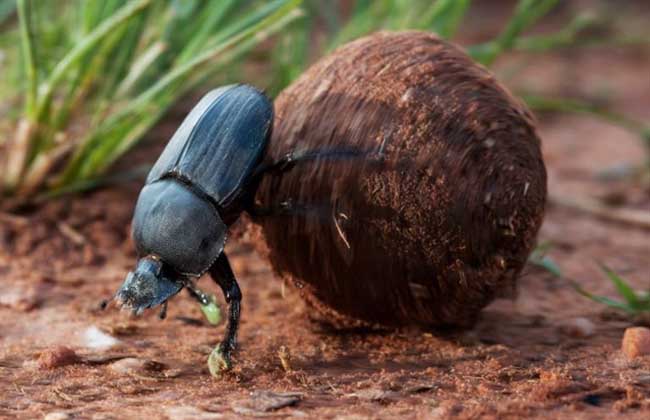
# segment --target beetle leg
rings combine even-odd
[[[382,142],[376,150],[364,150],[356,148],[347,148],[343,147],[328,149],[322,149],[295,151],[291,151],[275,162],[263,164],[257,168],[253,175],[253,179],[257,179],[265,174],[269,172],[285,172],[292,169],[298,163],[317,160],[341,160],[365,158],[370,162],[375,163],[380,163],[384,161],[385,155],[385,148],[390,136],[390,135],[384,137]]]
[[[204,306],[210,304],[210,296],[206,293],[192,284],[187,284],[186,288],[188,292],[199,304]]]
[[[186,287],[190,296],[196,300],[201,305],[201,310],[210,324],[217,325],[221,319],[221,314],[214,295],[209,294],[204,292],[189,281]]]
[[[284,216],[296,216],[315,217],[324,221],[328,221],[332,211],[330,206],[324,206],[306,205],[294,202],[293,200],[287,200],[270,207],[265,207],[254,205],[247,209],[251,216],[255,217]]]
[[[340,148],[342,149],[324,150],[319,149],[308,151],[293,151],[288,153],[277,161],[264,164],[258,167],[253,175],[253,179],[258,179],[262,176],[270,172],[282,173],[291,170],[296,164],[308,161],[323,160],[341,160],[354,159],[363,157],[367,157],[378,154],[377,152],[360,150],[351,148]],[[379,155],[383,154],[380,150]]]
[[[229,317],[225,336],[220,346],[223,358],[229,367],[230,363],[230,357],[236,346],[236,337],[239,323],[242,297],[241,292],[229,263],[227,256],[222,252],[210,269],[210,274],[215,282],[220,286],[224,294],[226,302],[229,304]]]

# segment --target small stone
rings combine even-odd
[[[250,400],[236,402],[231,406],[234,412],[241,415],[256,415],[273,411],[286,407],[295,405],[302,399],[303,394],[299,393],[289,392],[257,391],[252,391]]]
[[[170,407],[166,410],[167,417],[171,419],[199,420],[207,420],[218,419],[223,418],[223,414],[204,411],[192,406],[176,406]]]
[[[632,327],[626,329],[622,341],[622,350],[626,357],[630,359],[638,357],[650,355],[650,329],[645,327]]]
[[[0,306],[5,306],[23,312],[28,312],[38,307],[40,303],[38,296],[38,291],[36,287],[27,287],[15,286],[11,288],[8,287],[0,293]]]
[[[67,413],[59,411],[55,412],[51,412],[45,415],[43,419],[46,420],[68,420],[72,418],[68,413]]]
[[[158,362],[149,360],[136,358],[125,358],[110,365],[111,370],[119,374],[124,374],[136,376],[157,376],[159,372],[165,369],[165,365]]]
[[[595,332],[596,327],[594,323],[588,319],[583,317],[579,317],[570,320],[561,326],[560,328],[563,333],[569,336],[577,338],[585,338],[593,336]]]
[[[376,402],[381,402],[385,403],[398,398],[399,394],[393,391],[380,389],[364,389],[348,395],[364,400]]]
[[[433,383],[417,383],[413,385],[412,385],[405,390],[409,393],[422,393],[427,392],[433,390],[437,387],[437,385]]]
[[[81,361],[80,357],[70,348],[64,346],[60,346],[55,348],[46,350],[41,353],[37,362],[39,367],[45,369],[52,369],[68,365],[80,363]]]
[[[91,326],[83,331],[82,336],[82,342],[84,346],[93,349],[101,350],[110,348],[120,343],[120,341],[110,335],[105,333],[95,326]]]

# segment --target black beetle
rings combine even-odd
[[[224,340],[216,350],[227,368],[230,364],[231,353],[235,348],[242,295],[224,250],[228,228],[244,210],[255,216],[272,214],[274,210],[255,209],[253,203],[255,192],[263,175],[272,171],[285,171],[300,161],[331,157],[338,158],[358,155],[353,151],[289,153],[277,162],[263,162],[273,123],[273,105],[263,93],[250,86],[241,84],[222,87],[208,92],[186,117],[151,170],[137,201],[132,226],[132,233],[139,259],[134,272],[130,272],[115,296],[118,303],[138,314],[148,308],[163,304],[160,318],[164,317],[167,301],[185,287],[202,305],[207,305],[211,299],[194,285],[194,281],[207,271],[222,290],[229,305],[229,320]],[[291,205],[284,203],[275,213],[291,212]]]
[[[220,348],[224,360],[228,363],[236,344],[236,335],[240,313],[241,292],[224,251],[228,228],[250,202],[259,177],[265,171],[260,166],[272,127],[273,117],[273,105],[263,93],[248,85],[230,85],[208,92],[186,117],[151,170],[137,201],[133,221],[132,232],[139,260],[134,272],[130,272],[115,297],[120,304],[138,313],[148,308],[164,304],[185,286],[201,304],[207,304],[209,297],[194,286],[192,281],[206,272],[219,284],[230,307],[227,331]]]

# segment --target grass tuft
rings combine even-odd
[[[300,0],[249,1],[244,3],[228,0],[217,2],[202,0],[108,0],[104,1],[64,0],[60,2],[42,2],[38,0],[16,0],[17,21],[2,32],[0,51],[9,68],[19,70],[6,73],[13,81],[2,81],[0,95],[3,102],[23,105],[21,113],[0,112],[0,129],[14,131],[0,142],[0,195],[13,196],[11,200],[3,200],[3,204],[28,201],[39,195],[51,196],[61,191],[72,191],[99,184],[94,180],[106,176],[111,165],[132,148],[178,99],[207,80],[219,77],[219,72],[228,66],[240,65],[245,54],[299,17]],[[13,9],[0,0],[0,18],[10,23]],[[20,40],[19,54],[14,54],[11,45],[2,41],[16,38]]]
[[[635,291],[626,280],[619,275],[604,264],[598,264],[606,277],[615,287],[620,299],[616,300],[608,297],[594,294],[583,288],[580,283],[563,275],[562,270],[546,253],[550,246],[549,242],[539,245],[533,252],[529,258],[530,263],[547,271],[557,278],[564,279],[581,295],[593,301],[604,305],[610,308],[622,311],[634,317],[646,316],[650,314],[650,290],[645,292],[641,291]]]

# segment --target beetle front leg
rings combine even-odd
[[[220,370],[230,369],[231,363],[231,356],[236,347],[236,337],[238,329],[240,317],[242,295],[225,253],[222,253],[210,269],[210,274],[215,282],[220,286],[224,294],[226,302],[229,304],[229,317],[224,338],[220,345],[214,350],[210,357],[209,364],[211,373],[216,376]]]

